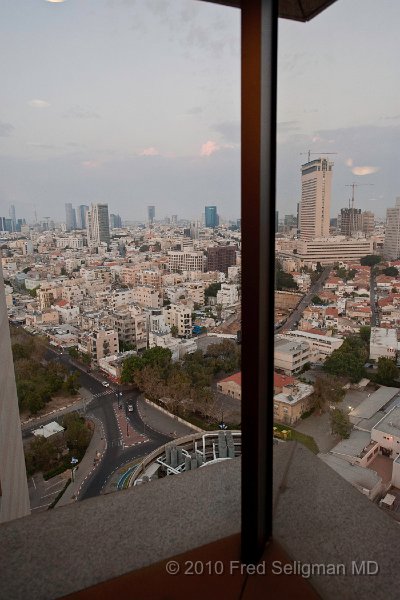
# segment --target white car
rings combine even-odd
[[[104,387],[110,387],[110,386],[109,382],[105,381],[103,381],[102,384]]]
[[[128,412],[133,412],[134,410],[133,406],[134,405],[130,404],[128,406]]]

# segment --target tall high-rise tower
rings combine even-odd
[[[205,227],[214,228],[218,226],[219,224],[219,217],[217,211],[217,207],[215,206],[206,206],[205,209]]]
[[[102,243],[106,243],[108,247],[110,243],[110,230],[109,221],[108,204],[92,204],[91,208],[88,212],[88,223],[87,227],[88,237],[88,247],[98,247]]]
[[[315,238],[329,236],[330,212],[331,188],[333,163],[325,158],[319,158],[302,165],[301,170],[302,175],[301,177],[302,189],[300,209],[300,238],[306,240],[311,240]]]
[[[153,206],[148,206],[148,221],[151,226],[154,222],[155,218],[155,206],[151,205]]]
[[[0,377],[1,384],[0,389],[0,522],[4,522],[30,514],[30,505],[19,415],[18,403],[9,330],[9,326],[4,289],[4,283],[1,264],[0,262]]]
[[[10,205],[9,212],[9,216],[12,222],[12,231],[16,231],[16,212],[15,207],[14,205]]]
[[[86,229],[87,227],[87,216],[89,208],[87,205],[79,205],[79,206],[75,208],[76,226],[77,229]]]
[[[66,203],[65,205],[66,221],[66,230],[69,231],[76,229],[76,222],[75,211],[71,203]]]
[[[383,248],[384,257],[390,260],[397,260],[400,256],[400,196],[396,200],[396,206],[393,208],[388,208],[386,215],[386,224],[384,244],[384,250]]]

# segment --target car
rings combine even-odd
[[[109,382],[105,381],[103,381],[102,384],[104,387],[110,387],[110,386]]]
[[[128,407],[128,412],[133,412],[134,409],[132,404],[129,404]]]

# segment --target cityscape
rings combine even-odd
[[[83,6],[68,0],[39,0],[37,8],[5,0],[10,36],[1,22],[3,51],[11,57],[0,105],[0,530],[4,540],[0,597],[38,600],[147,597],[296,598],[395,598],[400,515],[400,197],[396,149],[400,118],[390,78],[397,66],[395,40],[400,9],[383,0],[389,23],[383,37],[372,0],[323,0],[268,2],[173,0],[88,0]]]

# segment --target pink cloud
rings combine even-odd
[[[363,176],[375,173],[379,171],[379,167],[369,166],[357,166],[352,168],[352,173],[359,176]]]
[[[200,155],[203,156],[210,156],[221,149],[221,148],[222,147],[215,142],[210,140],[208,141],[202,145]]]
[[[160,154],[159,150],[154,147],[148,147],[150,148],[146,148],[140,152],[139,153],[140,156],[156,156]]]
[[[87,169],[93,169],[97,168],[101,166],[101,161],[95,160],[88,160],[82,162],[81,165],[82,166]]]

